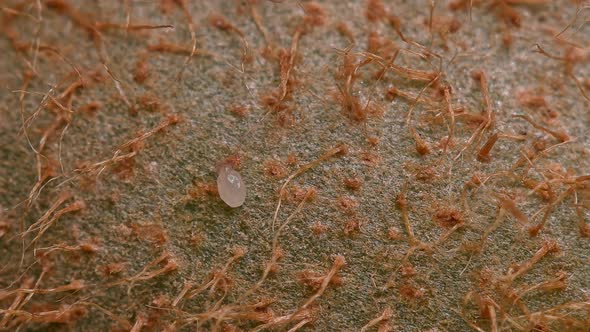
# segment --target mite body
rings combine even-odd
[[[244,203],[246,196],[246,188],[244,183],[240,174],[236,171],[229,164],[225,164],[220,167],[219,166],[217,182],[218,191],[221,199],[228,205],[233,208],[239,207]]]

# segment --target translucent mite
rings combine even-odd
[[[246,188],[244,183],[240,174],[236,171],[228,164],[223,164],[218,169],[217,187],[221,199],[229,206],[233,208],[239,207],[244,203],[246,195]]]

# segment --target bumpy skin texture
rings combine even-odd
[[[579,227],[588,218],[589,194],[584,176],[590,169],[590,125],[588,93],[590,30],[583,2],[563,0],[537,4],[533,1],[473,1],[475,7],[449,9],[458,1],[388,1],[383,12],[376,1],[208,1],[4,1],[0,47],[0,319],[6,330],[130,330],[254,329],[287,330],[300,324],[302,330],[326,331],[372,329],[404,331],[531,330],[586,330],[589,325],[590,241]],[[436,83],[412,80],[391,69],[379,78],[378,60],[359,67],[349,92],[361,105],[355,114],[341,104],[352,72],[343,65],[347,48],[355,65],[374,52],[387,59],[398,48],[404,49],[395,60],[397,66],[439,73]],[[232,155],[249,191],[243,207],[230,209],[217,197],[215,165]],[[467,146],[487,115],[476,69],[486,74],[493,121]],[[493,133],[501,134],[486,162],[477,161],[478,150]],[[390,101],[386,92],[390,87],[435,101],[435,106],[398,96]],[[372,32],[395,43],[389,50],[373,50],[367,44]],[[448,87],[455,120],[452,144],[444,148],[453,120],[445,101],[444,87]],[[417,154],[410,127],[430,146],[428,155]],[[301,169],[343,142],[348,150]],[[532,125],[517,114],[526,115],[543,127],[569,136],[561,140]],[[528,231],[547,214],[545,226],[533,237]],[[245,39],[252,60],[242,64]],[[395,32],[395,14],[406,42]],[[538,53],[535,44],[557,59]],[[84,85],[67,90],[81,78]],[[145,29],[141,25],[174,25]],[[213,16],[222,14],[232,26]],[[291,173],[297,175],[281,190]],[[555,38],[572,21],[571,27]]]

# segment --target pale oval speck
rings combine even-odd
[[[220,197],[226,204],[233,208],[239,207],[244,203],[246,196],[246,188],[240,174],[227,165],[220,167],[220,168],[217,180],[217,186]]]

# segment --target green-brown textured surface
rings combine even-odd
[[[301,281],[302,271],[314,272],[320,284],[340,254],[347,262],[309,309],[286,324],[269,325],[269,330],[287,330],[306,320],[300,330],[359,330],[389,307],[392,316],[373,327],[398,331],[464,331],[478,326],[484,330],[590,330],[590,242],[579,225],[587,219],[590,196],[584,176],[590,174],[589,104],[579,89],[590,95],[590,87],[588,3],[565,0],[526,5],[530,1],[474,1],[473,9],[450,10],[451,2],[435,1],[432,30],[430,1],[384,1],[387,12],[400,18],[402,35],[417,44],[404,43],[386,19],[368,20],[367,1],[317,1],[325,15],[323,24],[306,28],[298,43],[287,96],[279,108],[268,110],[261,98],[280,86],[281,72],[277,55],[288,50],[309,6],[308,2],[186,1],[194,26],[197,48],[214,54],[192,56],[147,50],[161,40],[191,50],[191,31],[180,1],[51,1],[3,2],[0,71],[0,167],[0,308],[20,311],[2,311],[1,328],[99,330],[140,328],[144,330],[250,329],[296,311],[318,290]],[[365,59],[369,35],[374,32],[395,44],[388,50],[376,51],[386,58],[398,47],[416,52],[400,52],[394,63],[409,68],[443,72],[435,87],[451,87],[452,106],[473,115],[474,122],[457,112],[453,144],[446,151],[442,148],[452,122],[443,97],[430,87],[424,92],[443,106],[434,110],[418,102],[409,121],[432,148],[428,155],[418,155],[406,119],[412,101],[386,98],[389,86],[417,95],[429,82],[412,81],[389,71],[378,81],[376,61],[359,68],[352,92],[363,103],[377,104],[382,112],[361,123],[349,117],[334,96],[346,83],[339,75],[347,46],[357,63]],[[241,158],[239,170],[249,190],[244,206],[230,210],[208,186],[216,183],[215,165],[234,154]],[[25,120],[37,112],[25,129],[36,151],[47,128],[64,118],[49,136],[39,160],[54,169],[38,191],[37,157],[24,135],[19,96],[25,70],[37,72],[26,87],[23,104]],[[411,246],[396,197],[405,191],[409,218],[416,240],[434,245],[449,229],[438,222],[450,209],[461,222],[446,240],[428,250],[408,251]],[[257,283],[271,255],[273,235],[297,207],[306,190],[316,190],[315,199],[304,203],[277,238],[283,254],[275,271],[250,295],[240,297]],[[32,245],[37,229],[21,239],[21,231],[38,221],[65,192],[71,194],[56,210],[83,201],[81,210],[65,213]],[[288,183],[287,192],[301,191],[298,197],[284,196],[273,230],[279,190],[290,174],[340,144],[345,144],[349,153],[326,159]],[[480,139],[460,153],[486,114],[479,82],[472,77],[475,70],[486,72],[494,119]],[[228,268],[218,286],[172,305],[188,280],[199,290],[240,248],[248,251]],[[136,150],[137,155],[108,164],[99,174],[87,166],[111,159],[121,145],[167,121],[173,115],[180,121],[117,153],[117,157]],[[511,283],[501,280],[554,241],[560,250],[551,250]],[[56,98],[77,79],[79,70],[86,85],[75,90],[70,105],[54,106],[43,94]],[[177,266],[151,279],[125,282],[165,252],[169,257],[148,271]],[[229,310],[264,300],[273,302],[257,311],[263,318],[230,316]],[[477,151],[494,132],[513,136],[499,138],[487,164],[476,160]],[[533,289],[519,299],[509,294],[563,275],[555,290]],[[208,20],[211,13],[221,14],[241,32],[219,30]],[[535,127],[515,114],[528,114],[535,122],[569,137],[563,142]],[[501,201],[510,198],[529,220],[520,223]],[[543,229],[533,237],[528,230],[541,221],[550,202],[556,202]],[[74,292],[51,292],[51,289],[83,279],[84,287]],[[126,24],[173,25],[175,29],[127,30]],[[100,29],[100,37],[88,27],[94,21],[120,24],[120,28]],[[270,37],[271,52],[251,13],[254,7]],[[242,33],[253,57],[241,71]],[[32,297],[17,308],[9,307],[40,279]],[[543,97],[547,105],[525,105],[524,91]],[[363,182],[359,190],[347,189],[343,180],[357,176]],[[143,58],[149,75],[143,83],[134,76]],[[105,277],[103,266],[123,262],[121,271]],[[450,22],[459,29],[454,33],[439,33],[439,22]],[[60,244],[71,247],[42,256],[39,249]],[[336,28],[344,21],[355,38],[354,44]],[[244,118],[229,111],[238,104],[250,108]],[[267,168],[274,160],[285,173],[274,177]],[[422,44],[441,57],[420,58]],[[120,324],[90,303],[94,303],[120,317]],[[101,103],[95,113],[84,111],[91,101]],[[567,60],[552,59],[537,52],[536,43],[551,55]],[[480,245],[482,234],[489,234],[482,251],[469,250]],[[544,180],[552,186],[550,191],[534,190]],[[512,12],[520,16],[520,27],[507,19]],[[77,246],[90,243],[96,249],[83,251]],[[476,174],[483,184],[467,184]],[[120,92],[107,70],[120,82]],[[356,221],[359,229],[345,230]],[[31,43],[18,51],[18,43]],[[573,20],[570,28],[555,38]]]

